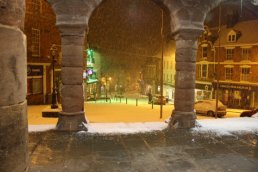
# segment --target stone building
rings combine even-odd
[[[169,101],[174,101],[175,87],[175,71],[176,73],[175,64],[175,42],[173,41],[169,41],[164,47],[164,52],[163,59],[164,57],[163,64],[163,95],[167,97]]]
[[[52,90],[53,80],[52,67],[51,63],[52,59],[50,49],[53,44],[58,45],[58,52],[57,56],[59,65],[61,58],[60,49],[60,43],[61,43],[59,31],[55,25],[55,15],[50,5],[44,0],[26,0],[26,10],[25,17],[24,32],[27,37],[27,88],[27,98],[28,104],[36,104],[51,103],[50,96]],[[56,78],[58,79],[60,75],[60,71],[56,70]]]
[[[197,56],[197,77],[196,86],[203,91],[198,94],[204,98],[211,98],[212,96],[211,91],[216,89],[217,79],[219,80],[219,90],[218,88],[219,99],[226,105],[231,108],[250,108],[258,106],[258,74],[257,76],[258,68],[258,37],[257,32],[258,24],[258,20],[250,20],[237,23],[233,26],[222,25],[220,34],[217,37],[216,42],[212,36],[212,32],[207,31],[203,34],[202,41],[200,41]]]

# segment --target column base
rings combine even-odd
[[[185,112],[177,111],[173,111],[173,112],[170,119],[169,124],[169,128],[187,129],[189,129],[195,127],[196,115],[196,113],[194,112]]]
[[[64,112],[60,112],[59,117],[57,124],[56,129],[60,131],[86,131],[88,130],[86,126],[83,124],[89,123],[86,120],[84,113],[85,112],[68,113]]]

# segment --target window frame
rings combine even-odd
[[[233,60],[235,51],[234,52],[234,48],[227,48],[226,51],[226,58],[224,59],[229,60]],[[230,52],[230,53],[229,54],[229,52]]]
[[[32,28],[31,37],[31,53],[32,57],[40,57],[40,29]]]
[[[251,48],[241,48],[242,50],[242,59],[245,60],[250,60],[251,50]]]
[[[202,48],[202,58],[207,59],[208,55],[208,48],[209,47],[205,46],[203,47]],[[205,52],[204,50],[205,48]],[[205,53],[205,57],[204,55]]]
[[[227,42],[236,42],[237,40],[237,36],[235,31],[233,30],[231,30],[228,34],[227,38]]]
[[[249,81],[250,80],[251,68],[252,67],[241,67],[240,81]]]
[[[206,64],[200,64],[200,69],[199,74],[200,78],[205,79],[209,78],[208,77],[208,69],[209,67],[208,66],[210,65]],[[206,66],[206,73],[207,74],[203,75],[204,74],[203,70],[204,68],[202,67]]]
[[[225,67],[225,80],[227,80],[232,81],[233,79],[234,67]],[[229,71],[231,72],[228,72]]]
[[[27,79],[27,95],[30,95],[43,94],[43,88],[44,90],[43,86],[44,88],[43,84],[44,80],[43,82],[43,76],[28,76]],[[35,84],[38,79],[41,83],[40,84],[40,91],[35,92],[37,91],[35,91],[36,84]]]

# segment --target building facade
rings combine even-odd
[[[175,42],[173,41],[171,41],[164,45],[163,62],[163,95],[169,99],[167,100],[174,102],[175,84],[175,46]]]
[[[198,44],[198,49],[196,59],[197,63],[196,68],[196,82],[195,99],[196,101],[206,99],[211,99],[213,94],[213,90],[212,83],[214,79],[215,75],[215,63],[216,65],[215,59],[215,55],[214,42],[216,38],[216,34],[215,37],[210,29],[206,26],[205,25],[205,30],[201,36],[199,37]]]
[[[24,31],[27,37],[27,60],[28,64],[27,69],[27,77],[28,75],[27,84],[27,96],[28,104],[39,104],[50,103],[50,97],[52,90],[53,83],[52,82],[53,73],[52,72],[52,67],[51,63],[52,59],[50,50],[53,44],[59,45],[57,47],[58,51],[57,56],[57,66],[59,66],[61,60],[60,47],[60,37],[59,32],[55,25],[55,15],[50,5],[46,1],[42,0],[26,0],[26,5],[25,22]],[[59,86],[60,70],[56,69],[56,80],[57,86]]]
[[[147,60],[143,66],[143,69],[141,73],[142,75],[139,80],[140,93],[143,95],[153,94],[157,94],[159,93],[160,85],[160,66],[161,61],[160,58],[156,57],[149,57],[145,59]]]
[[[212,90],[214,98],[216,93],[215,91],[218,86],[218,97],[224,104],[231,108],[243,108],[248,109],[258,106],[258,37],[257,32],[258,24],[258,20],[251,20],[236,23],[236,24],[230,27],[225,25],[221,27],[221,30],[214,42],[214,36],[212,36],[212,32],[206,29],[206,33],[203,34],[199,43],[197,58],[197,73],[196,88],[200,88],[203,93],[203,99],[210,98],[212,97]],[[208,92],[206,97],[204,91]]]

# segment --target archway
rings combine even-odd
[[[1,21],[0,32],[2,40],[6,42],[1,44],[1,86],[2,90],[0,106],[1,110],[0,114],[1,120],[0,130],[2,151],[5,159],[1,166],[6,171],[24,171],[28,163],[27,140],[26,85],[26,50],[25,37],[22,31],[24,16],[24,0],[5,0],[1,2]],[[49,0],[57,15],[57,25],[60,30],[62,38],[63,66],[62,73],[64,86],[63,93],[63,111],[59,120],[58,129],[69,131],[85,129],[80,125],[86,121],[84,117],[82,83],[82,56],[84,39],[89,17],[94,9],[101,3],[101,0],[72,0]],[[155,0],[155,2],[164,4],[169,9],[172,21],[171,26],[171,34],[175,37],[177,45],[177,55],[176,98],[175,102],[176,106],[171,123],[172,125],[177,123],[180,128],[188,128],[193,127],[195,121],[193,107],[194,86],[193,81],[195,77],[195,62],[196,40],[203,28],[203,23],[204,17],[209,9],[213,8],[220,0],[208,0],[188,1],[184,0],[178,1],[173,1],[167,0],[161,1]],[[7,38],[6,33],[10,33]],[[12,162],[16,162],[15,166]]]
[[[57,126],[58,129],[63,130],[79,130],[83,128],[82,122],[86,122],[84,117],[83,100],[82,75],[82,54],[83,42],[85,35],[85,30],[88,26],[88,21],[91,14],[102,1],[98,0],[88,2],[84,1],[75,1],[71,2],[65,1],[57,1],[49,0],[57,16],[57,25],[60,31],[62,39],[62,52],[63,56],[62,67],[62,76],[63,84],[62,95],[63,99],[62,103],[63,107]],[[182,0],[177,2],[165,1],[155,1],[156,3],[164,5],[169,11],[171,19],[171,33],[176,41],[176,73],[175,96],[175,109],[173,112],[170,125],[175,125],[181,128],[192,128],[195,124],[194,100],[195,78],[195,62],[196,44],[197,38],[203,30],[203,23],[206,13],[212,8],[217,5],[219,1],[201,1],[195,2]]]

